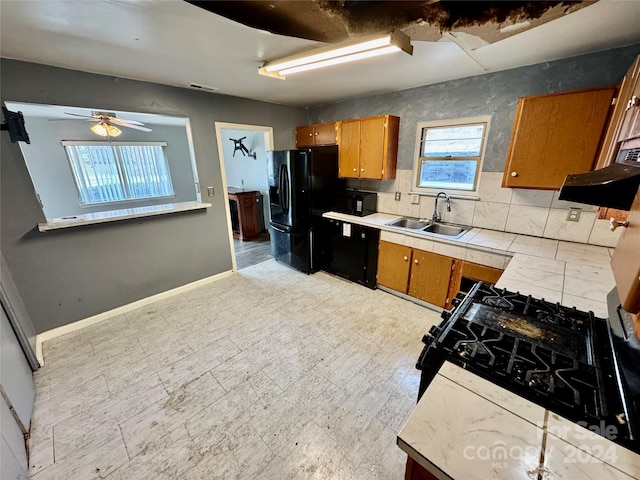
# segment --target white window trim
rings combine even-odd
[[[444,189],[448,192],[456,192],[450,195],[453,198],[465,198],[477,200],[480,184],[481,175],[484,162],[486,148],[489,130],[490,130],[491,116],[486,115],[484,116],[459,118],[455,119],[436,120],[419,122],[417,126],[416,139],[416,144],[414,154],[411,189],[411,194],[415,194],[427,196],[434,196],[443,189],[426,188],[418,186],[419,169],[421,154],[421,149],[422,131],[424,128],[454,126],[468,124],[486,123],[480,158],[474,190]]]

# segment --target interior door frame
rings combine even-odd
[[[274,150],[274,146],[273,127],[256,125],[241,124],[222,122],[215,122],[215,132],[217,141],[218,153],[221,174],[225,208],[229,239],[230,250],[232,261],[232,272],[238,272],[234,243],[229,202],[227,200],[227,181],[224,158],[224,153],[222,143],[222,130],[226,129],[254,131],[262,131],[264,135],[265,151]],[[266,224],[269,219],[265,219]]]

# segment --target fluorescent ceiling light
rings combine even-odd
[[[301,54],[291,56],[265,63],[259,70],[260,74],[277,78],[284,79],[286,74],[292,74],[310,70],[400,51],[404,51],[411,55],[413,51],[409,36],[400,31],[367,36],[339,44],[317,49]]]

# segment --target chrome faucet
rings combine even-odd
[[[435,196],[435,200],[434,211],[432,217],[432,221],[435,222],[440,222],[442,219],[441,215],[438,212],[438,198],[442,195],[444,195],[446,199],[447,205],[447,211],[450,212],[451,210],[450,198],[448,194],[445,192],[440,192]]]

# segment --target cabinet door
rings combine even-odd
[[[640,75],[640,54],[629,69],[622,81],[618,93],[615,106],[612,114],[604,137],[597,164],[596,169],[603,168],[612,164],[617,156],[622,129],[626,114],[628,110],[629,102],[638,84],[638,78]]]
[[[334,145],[337,143],[336,136],[336,123],[325,123],[323,124],[319,124],[314,126],[314,137],[315,145]]]
[[[361,143],[360,148],[360,170],[359,174],[360,178],[375,179],[382,179],[385,162],[385,151],[384,147],[385,143],[385,117],[370,117],[361,119],[361,124],[360,139]]]
[[[409,286],[409,295],[430,303],[444,308],[447,303],[447,296],[454,263],[453,258],[420,250],[413,250],[413,255]]]
[[[611,261],[611,265],[622,307],[630,313],[636,313],[640,312],[640,257],[639,253],[640,237],[640,188],[639,188],[628,216],[628,226],[624,228],[616,247]],[[636,331],[640,326],[636,324]]]
[[[637,77],[632,80],[635,82],[631,97],[625,105],[625,109],[619,140],[621,142],[639,137],[640,135],[640,78]]]
[[[296,147],[306,147],[314,145],[314,125],[307,125],[305,126],[300,126],[296,128]]]
[[[568,174],[581,173],[590,171],[593,165],[607,119],[615,88],[602,88],[583,91],[523,98],[519,100],[502,186],[509,187],[548,189],[559,189]]]
[[[403,293],[407,292],[412,249],[408,247],[384,241],[380,241],[379,246],[377,276],[377,284],[384,286]]]
[[[474,263],[466,261],[462,263],[461,276],[467,278],[478,281],[482,281],[487,283],[494,284],[498,281],[503,272],[503,270],[496,268]]]
[[[348,121],[341,121],[339,129],[339,176],[345,178],[359,178],[360,138],[360,120],[350,120]]]

